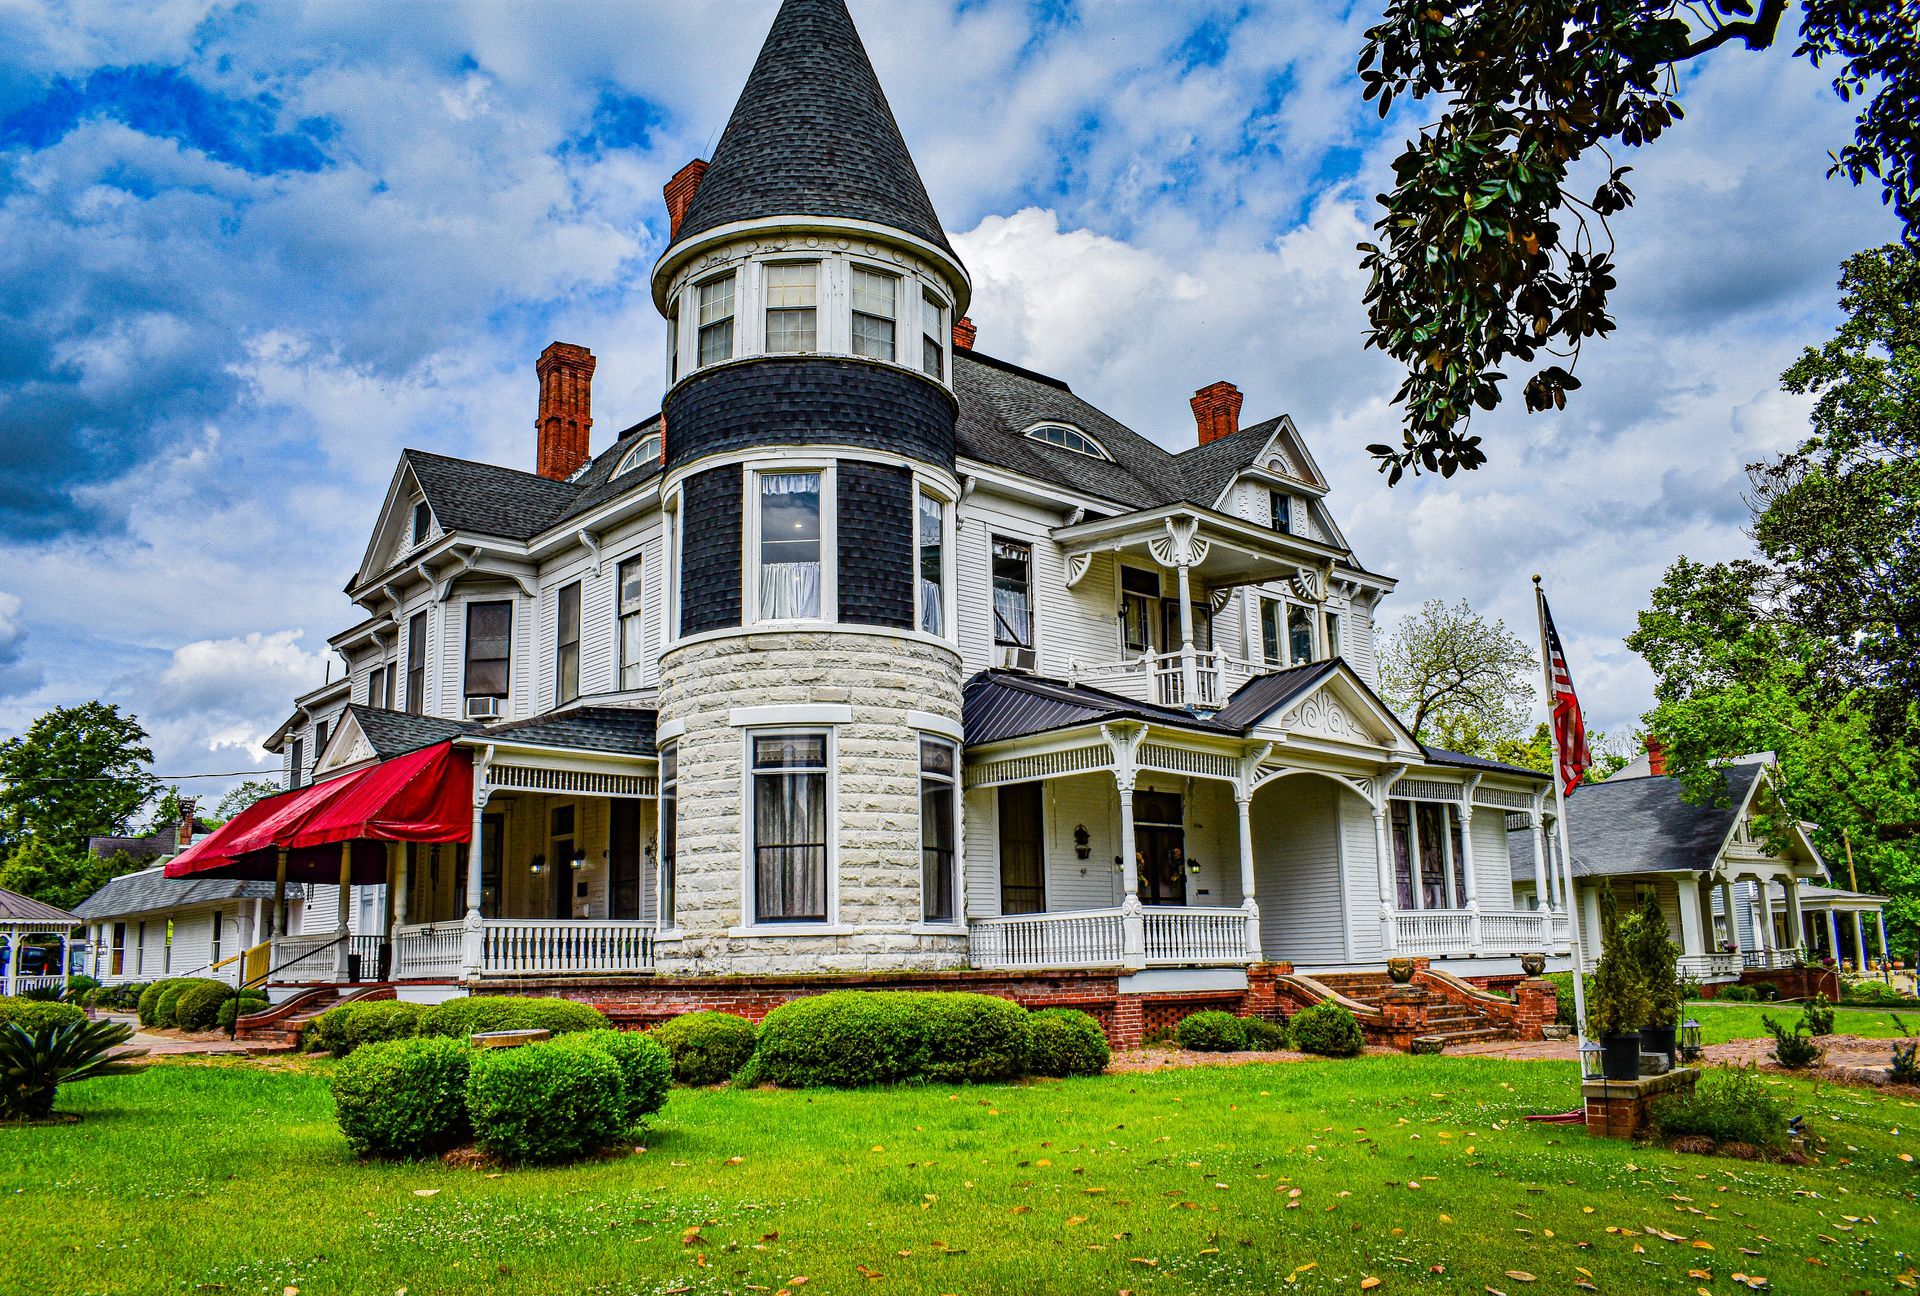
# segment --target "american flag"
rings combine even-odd
[[[1575,792],[1582,776],[1592,763],[1582,713],[1572,681],[1563,646],[1542,595],[1542,611],[1550,660],[1549,669],[1551,684],[1550,705],[1557,763],[1564,794],[1570,796]]]

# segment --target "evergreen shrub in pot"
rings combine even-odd
[[[1683,1001],[1678,969],[1679,949],[1670,938],[1666,921],[1655,893],[1649,890],[1644,900],[1636,934],[1636,948],[1640,974],[1647,993],[1645,1016],[1639,1028],[1640,1051],[1665,1056],[1672,1062],[1676,1051],[1676,1033]]]
[[[1641,1042],[1637,1031],[1648,1017],[1649,997],[1636,956],[1641,916],[1636,914],[1620,918],[1611,886],[1603,886],[1599,892],[1602,927],[1602,956],[1591,982],[1591,993],[1587,1003],[1589,1031],[1599,1038],[1602,1048],[1603,1076],[1609,1081],[1628,1081],[1638,1079]]]

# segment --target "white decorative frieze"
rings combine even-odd
[[[1311,735],[1339,741],[1372,744],[1375,740],[1373,735],[1350,714],[1337,699],[1322,691],[1310,696],[1297,706],[1285,713],[1281,720],[1281,728],[1291,735]]]

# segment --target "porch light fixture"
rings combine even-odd
[[[571,859],[571,867],[575,870],[579,870],[585,867],[587,859],[585,852],[582,850],[576,850]]]
[[[1076,824],[1073,833],[1073,837],[1077,858],[1084,860],[1089,858],[1091,852],[1089,831],[1084,823]]]
[[[1187,871],[1192,874],[1196,874],[1201,871],[1201,863],[1196,859],[1189,859],[1187,866]]]
[[[1598,1080],[1604,1077],[1603,1056],[1602,1046],[1597,1039],[1587,1038],[1581,1042],[1579,1051],[1582,1077],[1586,1080]]]
[[[1695,1019],[1689,1018],[1682,1023],[1680,1034],[1680,1049],[1682,1061],[1695,1063],[1703,1056],[1702,1031],[1701,1024]]]
[[[530,872],[537,875],[546,872],[547,866],[544,854],[535,854],[530,862]]]

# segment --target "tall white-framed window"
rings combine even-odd
[[[662,743],[659,750],[658,839],[658,925],[663,931],[675,927],[675,894],[677,851],[677,740]]]
[[[1262,596],[1258,602],[1258,626],[1262,658],[1265,663],[1276,667],[1285,665],[1283,633],[1284,612],[1285,604],[1280,600]]]
[[[769,353],[792,352],[812,352],[818,350],[817,310],[819,293],[820,263],[816,261],[769,263],[764,268],[765,314],[765,351]]]
[[[1270,525],[1272,530],[1282,533],[1291,533],[1293,529],[1292,516],[1292,497],[1282,491],[1269,490],[1270,508]]]
[[[896,357],[896,334],[898,277],[856,265],[852,268],[851,283],[852,320],[852,350],[855,355],[892,362]]]
[[[762,924],[827,922],[831,911],[831,733],[825,729],[787,732],[749,731],[749,855],[754,921]]]
[[[1341,657],[1341,617],[1335,613],[1329,612],[1324,615],[1324,645],[1326,658],[1331,659]]]
[[[575,580],[558,591],[556,623],[555,704],[563,704],[578,698],[580,690],[581,612],[581,582]]]
[[[1137,657],[1153,651],[1154,610],[1162,598],[1162,582],[1158,572],[1123,564],[1119,569],[1120,604],[1119,615],[1123,650],[1128,655]]]
[[[210,950],[209,964],[218,964],[222,957],[223,929],[224,912],[216,908],[211,915]]]
[[[468,602],[467,607],[467,627],[464,668],[463,697],[505,698],[510,691],[512,620],[513,603],[509,600]]]
[[[668,385],[671,386],[680,376],[681,359],[680,354],[680,329],[679,324],[682,299],[678,293],[670,299],[667,315]]]
[[[923,632],[942,636],[946,635],[946,505],[942,499],[923,488],[918,492],[916,515],[918,626]]]
[[[992,542],[992,589],[994,641],[997,646],[1032,648],[1034,643],[1034,629],[1032,571],[1032,546],[1025,542],[993,537]]]
[[[929,289],[922,288],[922,371],[937,380],[945,380],[945,354],[950,331],[947,321],[947,305]]]
[[[928,923],[950,924],[957,920],[957,877],[958,755],[953,743],[925,737],[920,740],[920,787],[921,799],[923,920]]]
[[[1307,664],[1315,659],[1314,653],[1313,612],[1306,605],[1289,603],[1287,607],[1287,626],[1289,665],[1296,666]]]
[[[754,524],[754,572],[751,584],[755,599],[754,620],[817,620],[830,615],[830,567],[828,474],[818,468],[800,471],[764,470],[751,474],[751,513]]]
[[[618,564],[617,575],[619,654],[619,689],[630,690],[641,687],[644,675],[645,661],[644,649],[643,558],[637,555]]]
[[[735,312],[737,275],[731,271],[698,284],[695,290],[697,317],[697,367],[703,367],[731,359],[735,349]]]
[[[1463,904],[1466,890],[1464,852],[1457,806],[1448,803],[1391,799],[1389,809],[1398,907],[1402,910],[1456,909]]]

